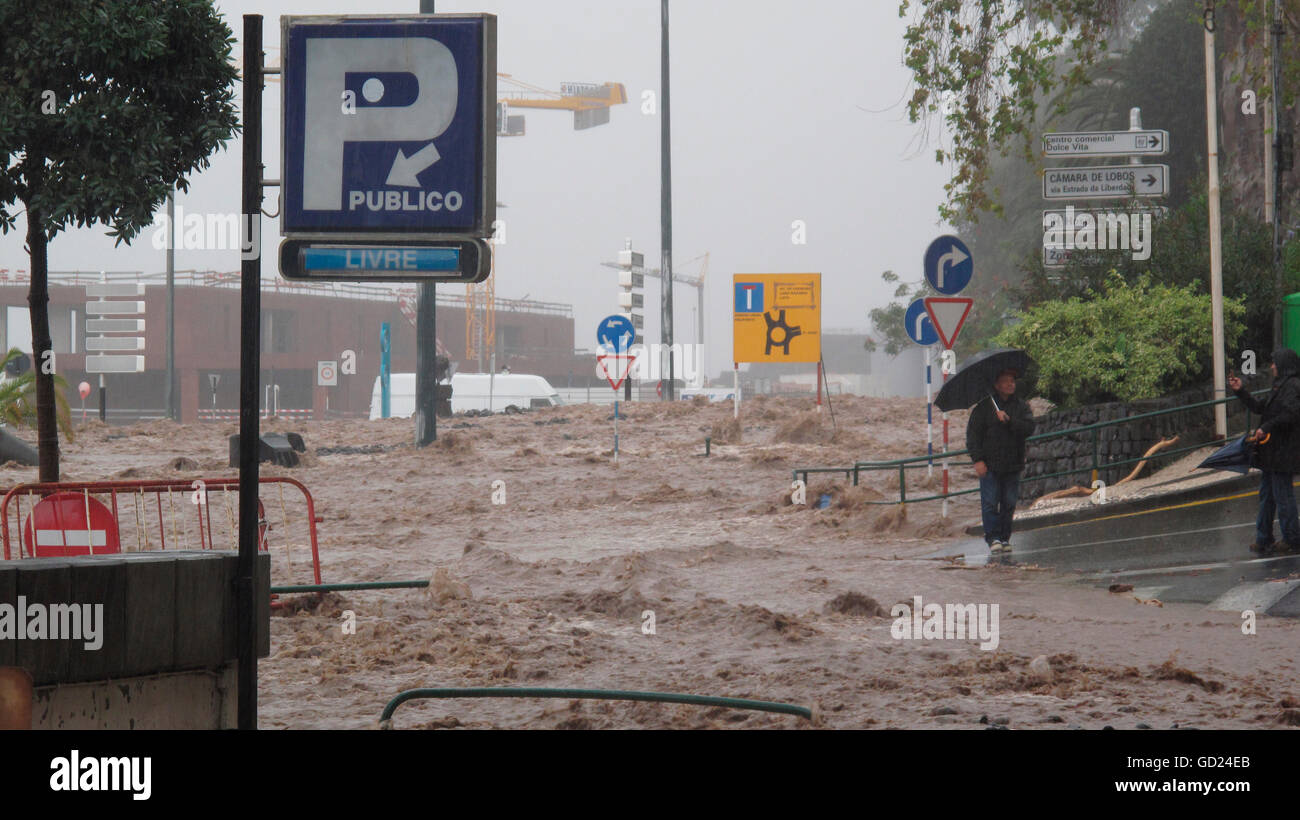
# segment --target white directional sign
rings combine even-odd
[[[1043,198],[1050,200],[1091,199],[1119,199],[1133,197],[1152,197],[1168,195],[1169,166],[1162,165],[1125,165],[1046,169],[1043,181]]]
[[[1044,155],[1049,157],[1151,155],[1162,155],[1168,152],[1169,132],[1162,130],[1140,130],[1136,131],[1093,132],[1064,132],[1043,134]]]
[[[145,287],[144,283],[124,282],[103,282],[86,284],[86,297],[99,299],[141,296],[145,296]]]
[[[1043,250],[1044,266],[1049,267],[1063,267],[1071,262],[1079,262],[1085,264],[1098,264],[1105,259],[1103,254],[1095,250],[1085,250],[1058,248],[1044,246]]]
[[[108,319],[86,319],[86,333],[138,333],[145,331],[145,319],[126,319],[110,318]]]
[[[86,337],[85,342],[85,348],[87,352],[116,351],[144,351],[144,338],[136,336],[126,336],[124,337]]]
[[[138,314],[145,313],[145,303],[140,301],[102,301],[86,302],[86,314],[91,315],[105,315]]]
[[[104,336],[105,333],[142,333],[146,320],[137,318],[87,318],[85,324],[86,334],[101,334],[97,336],[87,335],[85,339],[86,372],[93,374],[145,372],[145,359],[144,355],[119,355],[129,353],[143,353],[145,339],[140,336]],[[145,301],[110,301],[114,297],[144,296],[146,286],[137,282],[109,282],[105,280],[85,285],[87,298],[99,299],[85,303],[87,317],[119,316],[145,313]]]
[[[86,355],[86,373],[140,373],[145,371],[145,357],[141,355]]]

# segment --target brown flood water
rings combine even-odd
[[[316,499],[325,582],[438,578],[430,590],[350,592],[299,598],[272,618],[272,654],[259,665],[262,728],[374,728],[385,703],[401,689],[440,686],[529,686],[637,689],[742,697],[812,705],[826,728],[977,728],[1000,722],[1013,728],[1256,727],[1300,726],[1299,624],[1261,616],[1256,635],[1242,635],[1240,615],[1187,604],[1150,605],[1029,566],[972,568],[925,558],[979,517],[975,499],[963,495],[943,520],[934,501],[898,508],[864,503],[896,497],[896,478],[873,474],[855,491],[842,479],[813,480],[808,501],[829,490],[835,499],[826,511],[790,505],[791,467],[904,457],[925,450],[922,400],[836,398],[835,419],[809,412],[807,400],[759,398],[743,406],[739,440],[726,444],[732,406],[633,404],[620,422],[621,462],[613,466],[611,408],[580,405],[501,417],[442,420],[436,445],[414,450],[409,420],[264,423],[264,429],[301,431],[310,449],[301,467],[262,469],[304,481]],[[798,717],[680,705],[592,701],[490,699],[409,702],[397,711],[396,728],[808,728]],[[230,424],[186,425],[157,422],[119,429],[93,423],[63,449],[65,480],[235,475],[225,464]],[[925,602],[998,605],[997,649],[981,650],[978,639],[899,640],[887,610],[916,596]],[[276,557],[273,582],[306,581],[306,552]],[[381,453],[318,455],[314,447],[390,445]],[[34,469],[6,466],[0,476],[8,484],[34,480]],[[952,471],[954,489],[974,486],[973,471],[959,464]],[[965,413],[951,414],[953,447],[961,447]],[[1052,666],[1044,675],[1029,668],[1039,655]],[[355,616],[355,635],[344,631],[348,611]],[[714,455],[701,456],[710,433]]]

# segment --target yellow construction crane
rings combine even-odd
[[[497,136],[521,136],[525,134],[524,115],[510,115],[510,108],[529,108],[573,111],[575,131],[609,123],[609,107],[627,102],[627,94],[623,83],[562,83],[558,92],[545,89],[519,80],[506,73],[498,73]],[[468,284],[466,294],[466,360],[490,363],[495,347],[495,298],[494,287],[495,257],[493,253],[492,270],[485,282]]]
[[[599,83],[563,82],[558,92],[549,90],[515,79],[510,74],[498,73],[497,136],[522,136],[525,132],[523,115],[510,115],[509,108],[524,108],[566,110],[574,112],[574,130],[581,130],[609,123],[609,107],[628,102],[624,85],[610,82]]]

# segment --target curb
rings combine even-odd
[[[1046,515],[1022,518],[1016,515],[1015,530],[1024,532],[1069,523],[1077,523],[1107,517],[1118,514],[1140,512],[1166,506],[1172,501],[1197,501],[1222,495],[1256,490],[1260,484],[1258,474],[1248,473],[1186,490],[1176,490],[1124,500],[1117,500],[1101,505],[1090,505]],[[965,528],[965,534],[977,536],[983,534],[982,524]]]

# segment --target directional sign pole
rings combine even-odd
[[[418,285],[416,328],[416,378],[415,435],[417,448],[426,446],[436,440],[436,408],[437,390],[435,373],[436,359],[436,286],[431,282],[423,282]],[[435,14],[435,0],[419,0],[419,11],[423,14]]]
[[[925,360],[924,367],[925,373],[926,409],[927,443],[927,478],[932,477],[933,471],[933,437],[931,379],[931,348],[928,346],[924,348]]]
[[[738,419],[739,414],[740,398],[739,375],[738,363],[733,363],[733,418]]]
[[[239,469],[239,554],[236,573],[237,656],[238,691],[237,708],[239,730],[255,730],[257,723],[257,655],[255,641],[255,573],[258,533],[259,440],[258,385],[260,370],[260,249],[253,259],[244,253],[241,265],[240,429]],[[244,15],[243,92],[243,151],[241,224],[248,224],[250,242],[260,235],[263,170],[261,152],[262,129],[263,45],[261,15]],[[261,249],[261,241],[250,246]]]
[[[942,415],[943,433],[942,485],[943,496],[941,514],[943,518],[948,518],[949,469],[948,448],[949,440],[949,424],[947,411],[943,411]],[[948,378],[947,370],[943,368],[943,381],[945,385]]]
[[[661,0],[661,114],[660,118],[661,176],[661,335],[664,346],[669,350],[668,377],[662,400],[672,402],[675,398],[674,375],[674,365],[671,353],[673,341],[672,213],[671,174],[671,140],[669,94],[669,0]]]
[[[1220,208],[1220,186],[1218,162],[1217,89],[1215,51],[1215,37],[1212,23],[1206,27],[1204,36],[1207,115],[1208,197],[1212,312],[1212,358],[1214,393],[1216,400],[1226,396],[1225,379],[1225,336],[1223,314],[1222,259]],[[1216,437],[1221,440],[1227,437],[1225,404],[1216,404],[1214,410]]]

